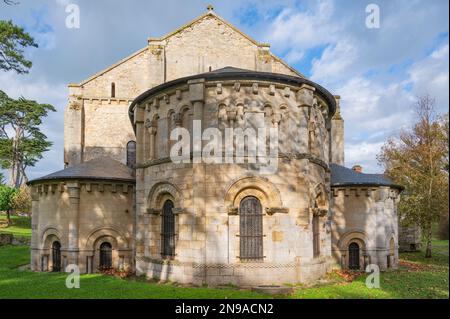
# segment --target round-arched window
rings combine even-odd
[[[112,267],[112,245],[108,242],[103,242],[100,246],[100,264],[99,266],[101,270],[105,270],[113,268]]]
[[[263,260],[263,222],[262,207],[260,202],[256,197],[250,196],[245,198],[241,201],[239,210],[240,226],[240,230],[239,234],[240,240],[240,261],[258,261]]]
[[[161,249],[163,257],[171,257],[175,255],[175,217],[173,211],[174,205],[171,200],[167,200],[163,205],[161,225],[162,233],[161,231],[162,241],[162,245]]]

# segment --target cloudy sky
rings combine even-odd
[[[375,159],[385,140],[411,124],[415,97],[427,93],[435,97],[437,112],[447,112],[449,104],[449,4],[447,0],[370,0],[318,0],[280,1],[250,0],[229,1],[175,0],[154,1],[142,0],[16,0],[20,4],[8,6],[0,2],[0,19],[10,19],[27,30],[39,44],[39,48],[27,50],[26,55],[35,63],[29,75],[19,75],[9,72],[0,72],[0,88],[13,97],[21,96],[54,105],[58,111],[46,119],[43,129],[54,145],[37,166],[28,170],[31,179],[63,168],[63,113],[67,100],[67,84],[79,82],[145,46],[147,38],[161,36],[172,31],[205,12],[208,3],[212,3],[218,14],[258,41],[270,43],[272,51],[308,77],[329,89],[332,93],[341,95],[346,134],[346,165],[362,164],[365,172],[382,172]],[[80,9],[80,29],[68,29],[65,24],[67,4],[76,3]],[[380,12],[380,28],[366,28],[366,6],[372,3],[378,5]]]

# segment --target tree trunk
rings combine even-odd
[[[11,187],[18,188],[20,187],[21,173],[22,160],[19,155],[20,142],[22,137],[23,137],[23,130],[21,127],[17,127],[16,129],[15,127],[15,135],[13,139],[13,145],[12,150],[13,154],[12,157],[12,161],[10,169],[10,180],[9,184]]]
[[[432,228],[433,227],[429,226],[427,231],[426,238],[426,247],[425,258],[431,258],[432,256]]]
[[[7,219],[7,225],[8,227],[12,225],[11,217],[11,213],[10,210],[8,210],[6,211]]]

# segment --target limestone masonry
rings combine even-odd
[[[146,47],[81,83],[69,85],[69,103],[65,110],[64,157],[65,169],[32,181],[32,242],[31,264],[34,271],[63,271],[68,264],[77,264],[85,274],[108,268],[125,269],[157,279],[202,285],[234,284],[244,286],[307,282],[316,280],[334,268],[361,270],[372,263],[384,270],[397,267],[398,257],[397,203],[402,189],[381,175],[361,173],[358,167],[351,169],[344,167],[344,121],[340,113],[340,98],[308,79],[271,53],[268,45],[256,42],[225,21],[210,8],[207,13],[165,37],[149,39]],[[175,141],[169,139],[174,128],[184,128],[192,134],[195,120],[201,121],[201,129],[215,128],[224,133],[227,128],[242,129],[263,127],[277,129],[279,141],[276,172],[261,174],[261,163],[206,163],[192,160],[195,154],[190,153],[186,163],[174,163],[169,156]],[[208,142],[200,141],[202,148]]]

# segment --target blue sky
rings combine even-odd
[[[346,134],[346,165],[362,164],[365,172],[382,172],[375,159],[385,140],[411,124],[414,100],[419,95],[427,93],[435,97],[437,112],[447,112],[449,103],[449,21],[447,0],[426,0],[394,1],[332,0],[270,1],[266,0],[210,1],[193,0],[189,1],[99,0],[20,0],[20,4],[13,6],[0,5],[0,19],[11,19],[31,33],[39,44],[39,49],[30,49],[25,53],[35,63],[29,75],[19,75],[9,72],[0,72],[0,88],[13,97],[21,96],[54,105],[58,111],[46,119],[42,129],[55,144],[37,166],[28,170],[31,179],[63,168],[63,114],[67,101],[67,83],[77,83],[145,46],[148,37],[165,35],[205,12],[207,4],[211,2],[218,14],[258,41],[271,43],[271,50],[309,78],[324,86],[334,94],[341,95]],[[69,29],[65,27],[66,7],[70,2],[80,6],[80,29]],[[365,8],[372,2],[380,7],[380,29],[368,29],[364,23],[367,15]]]

